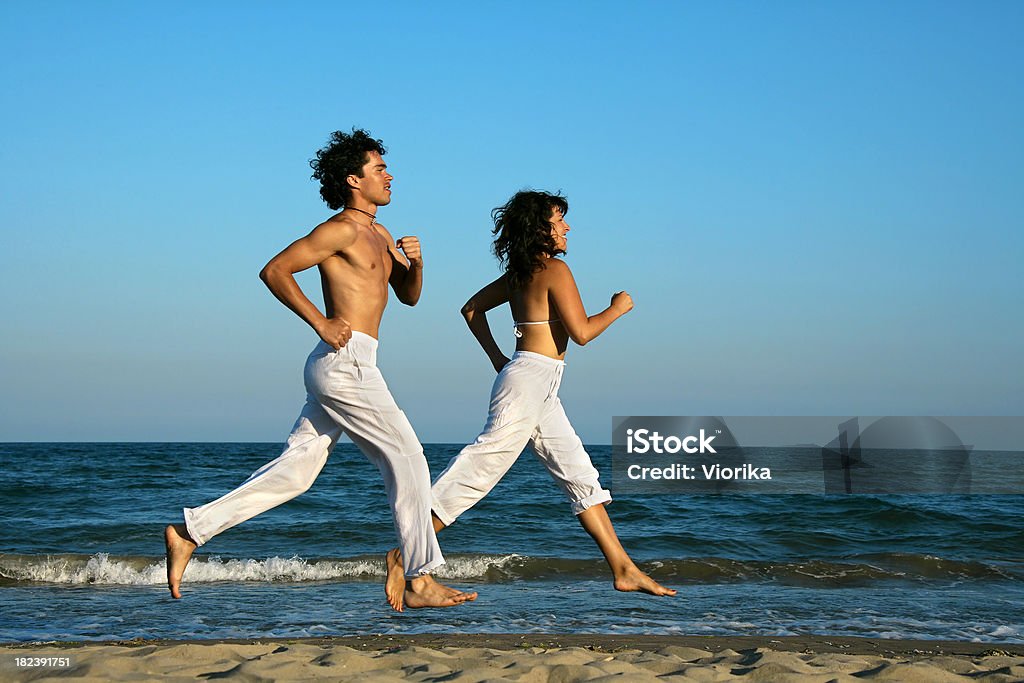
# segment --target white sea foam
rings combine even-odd
[[[62,556],[18,557],[3,556],[0,560],[0,575],[12,580],[62,584],[93,584],[138,585],[158,584],[166,581],[163,562],[139,568],[132,560],[112,560],[108,554],[100,553],[88,558]]]
[[[1024,632],[1024,628],[1020,626],[1006,625],[1000,625],[986,634],[989,638],[996,639],[1019,639]]]
[[[438,569],[435,574],[438,578],[451,579],[464,579],[483,578],[488,571],[505,569],[511,564],[527,559],[522,556],[514,554],[508,555],[484,555],[453,557],[447,558],[447,563]]]
[[[383,559],[365,558],[308,561],[299,557],[255,559],[224,559],[215,556],[194,559],[185,570],[184,581],[188,583],[235,582],[308,582],[353,579],[374,579],[384,577]],[[153,562],[138,558],[116,558],[104,552],[87,558],[72,556],[0,556],[0,576],[17,581],[78,585],[90,584],[105,585],[163,585],[166,581],[166,561]],[[436,576],[448,579],[483,578],[490,570],[499,569],[520,558],[515,555],[448,557],[448,563],[436,572]]]

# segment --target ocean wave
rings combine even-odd
[[[0,555],[0,577],[7,583],[40,583],[82,585],[158,585],[166,583],[166,566],[164,558],[120,557],[99,553],[94,555]],[[299,557],[255,559],[225,559],[213,556],[193,559],[187,568],[183,580],[192,583],[233,582],[279,582],[284,583],[383,579],[384,563],[380,557],[363,557],[336,559],[308,560]],[[503,566],[518,559],[516,555],[501,556],[480,555],[450,558],[448,564],[436,571],[435,576],[451,579],[486,579]]]
[[[903,553],[862,555],[841,560],[815,560],[778,562],[737,560],[717,557],[655,560],[640,563],[641,568],[659,580],[687,584],[771,582],[814,587],[855,587],[887,581],[937,582],[983,580],[992,581],[1024,579],[1024,566],[1017,564],[993,564]],[[139,586],[162,585],[167,581],[164,558],[113,555],[100,553],[93,555],[0,555],[0,585],[38,584]],[[224,559],[217,556],[196,557],[188,566],[183,580],[188,583],[241,582],[293,583],[322,582],[376,581],[384,577],[384,563],[380,556],[315,559],[273,557],[262,559]],[[441,579],[485,582],[580,580],[605,580],[611,575],[603,560],[479,554],[448,556],[448,563],[434,574]]]

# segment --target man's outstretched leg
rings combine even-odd
[[[282,455],[259,469],[237,488],[218,499],[202,506],[184,509],[185,523],[168,525],[164,532],[168,585],[170,592],[175,599],[181,598],[180,585],[185,570],[196,548],[227,529],[285,502],[305,492],[317,477],[341,433],[339,428],[316,402],[309,398],[294,426]]]

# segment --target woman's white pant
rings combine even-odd
[[[191,538],[200,546],[223,531],[293,498],[306,491],[317,477],[342,433],[346,433],[362,452],[381,472],[392,512],[407,578],[429,573],[444,562],[431,522],[430,474],[421,446],[407,418],[394,401],[376,364],[377,339],[354,331],[351,340],[338,352],[322,341],[308,357],[304,373],[307,401],[289,437],[283,454],[253,473],[244,483],[221,498],[200,507],[184,509],[185,523]]]
[[[571,502],[573,512],[578,515],[590,507],[612,501],[611,494],[600,486],[598,473],[568,420],[557,394],[565,363],[536,353],[517,351],[498,375],[493,386],[487,422],[481,435],[453,458],[431,487],[434,514],[447,526],[486,495],[506,473],[527,445],[531,447]]]

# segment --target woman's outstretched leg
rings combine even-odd
[[[577,515],[581,525],[596,542],[613,572],[615,589],[621,591],[638,591],[656,595],[675,596],[677,591],[661,585],[639,569],[622,546],[615,531],[604,504],[599,504],[585,510]]]
[[[614,587],[621,591],[638,591],[656,595],[675,595],[677,591],[663,587],[639,569],[621,545],[605,507],[611,500],[610,492],[601,487],[599,475],[581,441],[571,425],[557,396],[552,396],[546,403],[542,419],[530,442],[535,453],[571,502],[572,508],[582,526],[598,545],[614,575]]]

